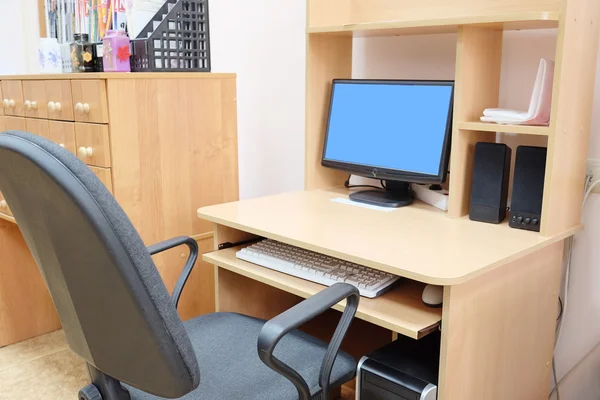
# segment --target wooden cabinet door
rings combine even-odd
[[[15,117],[6,116],[5,118],[4,116],[6,130],[28,131],[27,130],[25,118]]]
[[[47,98],[45,81],[31,80],[26,80],[22,82],[24,102],[24,108],[25,116],[37,118],[48,118],[47,103]]]
[[[107,101],[106,82],[103,80],[72,80],[71,84],[74,107],[74,112],[75,121],[81,122],[108,123],[108,110]]]
[[[108,127],[107,125],[75,123],[75,130],[77,153],[79,159],[89,165],[103,167],[107,168],[111,166],[111,160],[109,138]]]
[[[112,182],[111,169],[109,168],[104,168],[89,166],[90,169],[99,179],[106,187],[111,194],[113,193],[113,187]]]
[[[74,112],[71,86],[71,82],[68,80],[49,80],[45,82],[48,104],[52,110],[49,110],[48,114],[48,118],[57,120],[74,121]]]
[[[6,125],[6,121],[5,117],[1,116],[0,117],[0,132],[3,132],[7,130]]]
[[[48,139],[59,145],[74,154],[77,154],[76,142],[75,137],[74,123],[70,122],[54,121],[48,121]]]
[[[20,80],[5,80],[1,82],[3,96],[3,104],[4,110],[6,115],[19,116],[24,116],[23,99],[22,85]]]
[[[49,128],[47,120],[39,119],[32,119],[28,118],[25,119],[26,123],[26,131],[39,136],[43,137],[47,139],[49,138]]]

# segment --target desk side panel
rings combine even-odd
[[[61,325],[52,300],[42,277],[17,225],[0,219],[0,254],[2,258],[0,262],[0,347],[18,342],[59,329]]]
[[[445,287],[442,322],[442,348],[440,374],[440,400],[466,400],[484,399],[489,400],[520,400],[547,399],[550,384],[551,364],[554,345],[556,321],[558,313],[558,296],[562,269],[563,241],[554,244],[461,285]]]

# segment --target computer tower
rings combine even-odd
[[[524,146],[518,146],[516,153],[515,168],[513,182],[513,189],[509,225],[514,228],[540,232],[540,228],[546,165],[547,149],[542,147]]]
[[[498,224],[505,220],[507,209],[507,202],[509,183],[511,159],[511,149],[507,145],[496,143],[478,142],[475,147],[473,174],[470,204],[469,216],[471,220]]]
[[[367,355],[360,360],[357,372],[357,400],[436,400],[439,371],[440,345],[441,341],[440,332],[436,331],[418,341],[402,335],[395,341]]]

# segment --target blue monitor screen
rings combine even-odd
[[[384,83],[348,82],[334,82],[327,138],[324,156],[325,160],[376,168],[438,176],[440,171],[452,98],[453,87],[451,83],[438,84],[409,82],[395,83]]]

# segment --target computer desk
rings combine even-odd
[[[346,188],[295,192],[201,208],[197,216],[215,223],[215,251],[221,243],[236,243],[258,237],[265,237],[405,277],[397,287],[376,299],[362,298],[356,317],[369,323],[358,322],[345,344],[355,355],[380,346],[398,333],[417,339],[442,326],[442,346],[440,362],[440,399],[547,399],[549,374],[553,352],[558,305],[563,240],[581,227],[553,236],[507,228],[506,224],[496,225],[472,222],[467,217],[451,218],[443,212],[421,203],[387,212],[334,202],[330,199],[349,196]],[[323,286],[236,259],[235,253],[242,245],[203,255],[204,260],[215,265],[216,301],[218,311],[239,312],[269,319],[297,302],[322,290]],[[426,308],[421,301],[421,292],[426,284],[444,285],[444,303],[441,309]],[[335,315],[329,314],[313,330],[322,330]],[[373,328],[388,330],[388,335],[383,338]],[[334,308],[342,311],[345,305],[341,303]]]

